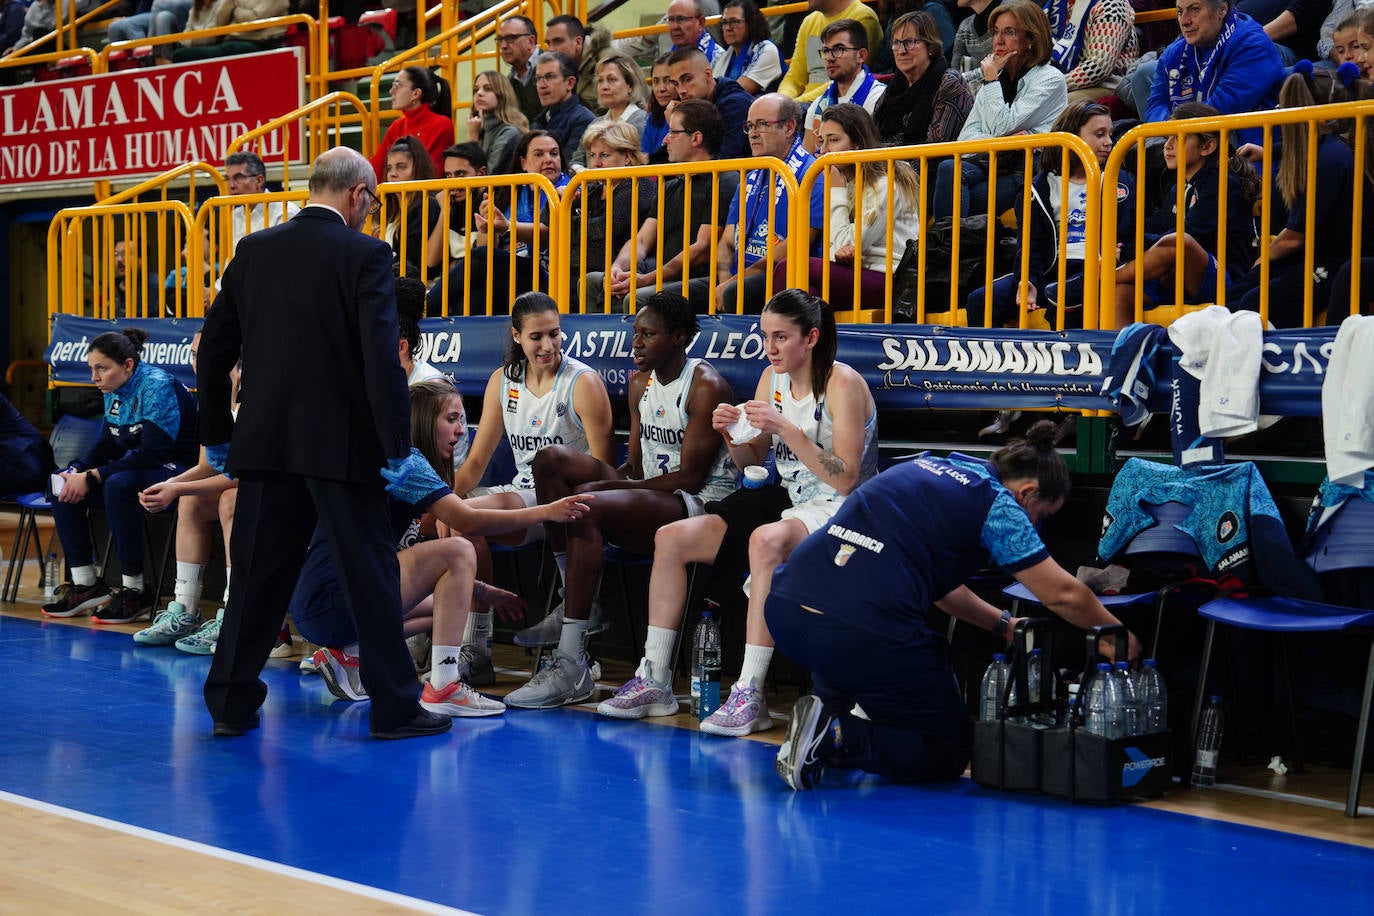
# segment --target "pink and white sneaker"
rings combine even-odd
[[[770,729],[774,724],[761,691],[749,682],[735,682],[725,703],[700,724],[700,731],[725,736],[738,737]]]
[[[507,708],[502,701],[482,695],[460,680],[436,690],[428,681],[424,684],[420,699],[420,706],[431,712],[452,717],[483,717],[503,714]]]
[[[615,691],[611,697],[598,705],[597,712],[605,716],[622,719],[635,719],[676,715],[679,709],[679,702],[671,690],[671,682],[667,685],[660,685],[650,677],[649,663],[646,659],[641,661],[634,677]]]

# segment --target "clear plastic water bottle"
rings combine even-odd
[[[1118,681],[1122,696],[1121,708],[1122,712],[1121,737],[1143,734],[1143,717],[1136,684],[1131,675],[1129,663],[1125,661],[1116,661],[1113,667],[1113,678]]]
[[[1141,706],[1143,733],[1149,734],[1164,731],[1168,728],[1167,694],[1163,678],[1158,670],[1155,659],[1145,659],[1137,677],[1137,699]]]
[[[1217,766],[1223,731],[1223,702],[1221,697],[1212,695],[1202,713],[1198,735],[1196,753],[1190,782],[1195,786],[1211,786],[1215,784]]]
[[[45,560],[44,573],[44,597],[49,598],[54,598],[56,594],[56,588],[60,583],[61,567],[55,552],[50,552]]]
[[[1032,703],[1039,702],[1041,698],[1041,690],[1040,686],[1044,667],[1044,652],[1042,648],[1031,649],[1028,654],[1026,664],[1026,674],[1028,697],[1026,701]],[[1045,717],[1042,713],[1034,715],[1014,718],[1013,721],[1030,724],[1040,724],[1044,722]],[[1015,680],[1011,675],[1009,667],[1008,676],[1012,683],[1010,698],[1010,705],[1016,706],[1020,701]]]
[[[995,721],[1002,717],[1003,701],[1010,670],[1005,654],[997,653],[983,676],[980,692],[980,720],[985,721]]]
[[[714,607],[708,605],[704,610],[694,634],[693,646],[692,689],[692,706],[699,719],[705,719],[720,707],[721,657],[721,634]]]
[[[1120,731],[1121,713],[1121,696],[1119,682],[1111,675],[1111,664],[1102,662],[1097,665],[1096,673],[1089,684],[1085,704],[1085,730],[1090,733],[1109,738],[1117,737]]]

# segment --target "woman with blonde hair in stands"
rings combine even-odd
[[[656,212],[656,181],[644,177],[634,182],[622,178],[589,181],[584,194],[574,194],[570,244],[572,293],[575,300],[580,297],[581,279],[585,271],[607,271],[607,251],[613,258],[640,228],[631,221],[636,197],[639,217],[643,220]],[[589,125],[581,139],[589,170],[642,166],[647,158],[641,150],[639,131],[630,122],[600,119]],[[585,253],[582,244],[582,226],[586,228]],[[606,202],[608,191],[611,200],[609,218]]]
[[[610,121],[622,121],[634,127],[637,132],[642,132],[647,120],[647,113],[643,107],[650,95],[648,86],[638,65],[631,58],[621,53],[612,51],[603,55],[597,63],[596,74],[598,101],[606,110],[604,118]]]
[[[505,174],[511,172],[515,161],[515,149],[524,133],[529,127],[529,121],[521,111],[515,90],[507,77],[494,69],[479,73],[474,82],[472,104],[474,115],[467,120],[468,139],[481,144],[486,154],[489,174]]]

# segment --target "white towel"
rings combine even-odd
[[[1259,427],[1259,385],[1263,340],[1263,326],[1258,313],[1243,311],[1233,313],[1221,305],[1183,315],[1169,326],[1170,339],[1180,350],[1180,366],[1201,381],[1198,409],[1199,430],[1202,435],[1215,438],[1231,437],[1253,432]]]
[[[1337,335],[1322,388],[1322,406],[1327,470],[1330,481],[1362,488],[1365,480],[1364,471],[1374,466],[1374,387],[1374,317],[1354,315],[1343,320]]]

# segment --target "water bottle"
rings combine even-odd
[[[1211,786],[1215,784],[1216,770],[1223,733],[1223,702],[1221,697],[1214,695],[1209,698],[1201,718],[1191,782],[1195,786]]]
[[[61,570],[56,552],[50,552],[46,559],[44,569],[44,598],[55,598]]]
[[[709,605],[702,613],[701,619],[695,631],[693,643],[692,706],[699,719],[704,720],[720,707],[721,657],[721,636],[719,624],[715,617],[715,609]]]
[[[1039,702],[1041,698],[1040,688],[1044,659],[1043,649],[1037,648],[1029,651],[1026,663],[1028,702],[1032,703]],[[1043,723],[1044,718],[1043,714],[1036,714],[1031,716],[1014,718],[1013,721],[1031,724]],[[1009,670],[1008,676],[1012,683],[1010,698],[1010,705],[1016,706],[1020,701],[1015,680],[1011,675]]]
[[[1157,668],[1156,659],[1145,659],[1137,678],[1137,700],[1141,707],[1143,733],[1149,734],[1164,731],[1168,728],[1167,695],[1163,678]]]
[[[1111,675],[1111,665],[1105,662],[1097,664],[1096,673],[1089,682],[1085,702],[1085,730],[1090,733],[1110,738],[1115,737],[1119,727],[1120,711],[1120,698],[1119,687]]]
[[[995,721],[1000,718],[1003,708],[1003,700],[1010,671],[1005,654],[999,653],[993,655],[993,660],[984,674],[980,691],[980,720],[985,721]]]
[[[1128,661],[1116,661],[1113,667],[1113,678],[1118,681],[1122,696],[1122,718],[1120,736],[1125,737],[1142,734],[1144,730],[1142,725],[1143,717],[1136,683],[1131,676]]]

